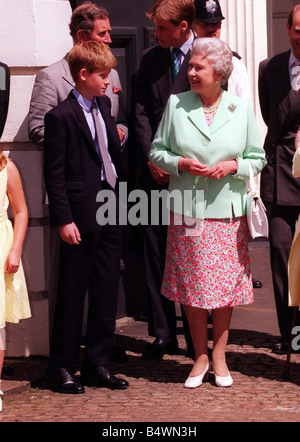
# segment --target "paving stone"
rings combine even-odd
[[[43,382],[43,377],[48,359],[37,357],[10,359],[5,362],[15,368],[15,377],[10,380],[3,380],[4,399],[0,422],[49,422],[94,423],[101,424],[105,430],[111,425],[117,426],[138,423],[164,425],[176,423],[189,425],[190,430],[196,424],[208,422],[300,422],[300,354],[291,354],[289,379],[283,378],[287,356],[274,354],[271,349],[279,337],[269,264],[269,251],[266,243],[251,248],[254,277],[263,281],[263,288],[255,290],[255,303],[247,308],[235,308],[227,350],[227,360],[234,382],[231,388],[216,388],[213,373],[202,386],[194,390],[184,389],[183,384],[193,365],[193,361],[185,356],[186,350],[182,327],[180,320],[178,326],[179,351],[177,355],[165,355],[161,361],[146,361],[142,359],[142,352],[146,344],[152,341],[147,332],[147,322],[129,318],[118,321],[116,330],[118,341],[127,351],[128,361],[123,364],[111,364],[112,372],[125,378],[131,386],[125,391],[112,391],[107,389],[87,388],[84,395],[65,395],[51,392]],[[212,348],[211,337],[207,345]]]

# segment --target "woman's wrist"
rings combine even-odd
[[[17,253],[20,255],[21,255],[22,251],[22,249],[16,247],[12,247],[10,250],[10,252]]]
[[[232,172],[231,171],[231,175],[235,175],[237,173],[238,167],[238,162],[236,158],[233,160],[232,160],[234,163],[234,168]]]
[[[180,157],[178,163],[178,172],[183,172],[185,167],[185,160],[187,160],[183,157]]]

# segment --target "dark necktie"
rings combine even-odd
[[[180,68],[180,64],[182,52],[180,49],[181,48],[176,48],[174,47],[171,54],[171,69],[172,81],[174,81],[178,73]]]
[[[109,157],[107,148],[106,147],[102,129],[98,113],[97,107],[95,102],[93,102],[91,107],[93,119],[95,124],[96,133],[100,150],[100,152],[103,163],[106,180],[112,188],[115,188],[116,182],[116,177]]]

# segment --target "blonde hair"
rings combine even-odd
[[[74,81],[76,83],[78,79],[78,74],[81,69],[85,68],[89,73],[93,73],[96,69],[100,69],[104,71],[109,70],[115,67],[117,63],[115,58],[107,45],[104,43],[92,41],[85,41],[87,42],[76,43],[70,51],[68,57],[68,61],[70,69],[71,74]]]
[[[196,9],[194,4],[194,0],[158,0],[149,10],[146,14],[147,18],[148,18],[152,21],[156,19],[169,21],[176,26],[180,24],[182,21],[186,21],[188,23],[188,27],[191,28],[195,19]]]
[[[7,164],[7,160],[1,148],[0,149],[0,171],[5,168],[5,167]]]

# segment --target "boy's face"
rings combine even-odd
[[[92,101],[95,96],[102,96],[105,94],[107,87],[110,83],[108,76],[110,72],[110,69],[104,71],[100,69],[96,69],[94,72],[90,73],[85,69],[80,70],[80,76],[83,83],[84,91],[85,92],[84,96]]]

